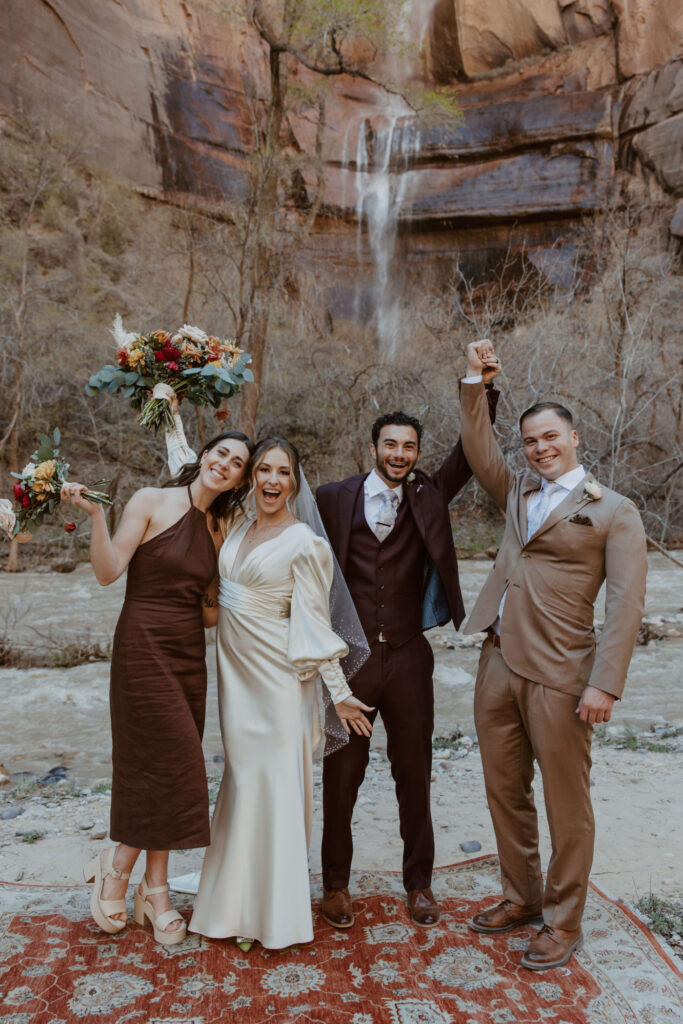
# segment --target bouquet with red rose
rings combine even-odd
[[[15,536],[24,531],[34,534],[40,526],[45,515],[53,513],[61,501],[60,493],[63,483],[67,480],[69,464],[59,457],[60,432],[56,427],[51,438],[43,434],[39,435],[40,446],[31,456],[21,474],[11,473],[17,480],[13,488],[14,496],[18,506],[14,511],[6,499],[2,500],[0,512],[0,524],[10,536]],[[84,497],[95,504],[110,505],[111,501],[106,493],[89,490],[82,491]]]
[[[253,372],[247,367],[251,357],[240,350],[234,342],[220,340],[191,325],[184,325],[173,335],[161,330],[142,335],[125,332],[120,317],[117,313],[112,331],[117,345],[117,365],[107,365],[91,377],[86,388],[86,394],[93,395],[105,390],[111,393],[122,392],[123,396],[130,399],[132,407],[142,411],[138,421],[156,433],[160,427],[170,431],[175,426],[168,399],[151,396],[156,384],[163,383],[173,388],[179,399],[186,398],[193,405],[219,407],[222,401],[238,391],[243,383],[253,381]]]

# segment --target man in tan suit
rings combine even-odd
[[[555,403],[540,403],[523,413],[519,423],[529,470],[516,474],[506,465],[489,420],[484,384],[500,371],[490,341],[468,346],[468,374],[461,383],[461,436],[464,453],[477,479],[506,515],[505,531],[496,561],[463,631],[488,631],[481,654],[475,690],[475,721],[481,750],[487,796],[499,852],[504,901],[472,918],[471,929],[488,934],[504,932],[542,918],[544,923],[522,957],[522,966],[538,971],[563,965],[582,944],[581,924],[594,846],[594,822],[590,798],[592,724],[609,721],[614,700],[620,698],[642,615],[647,565],[645,535],[638,511],[629,499],[601,485],[577,463],[578,437],[568,410]],[[541,772],[553,850],[543,888],[538,844],[538,828],[532,785],[535,759]],[[593,604],[606,579],[606,618],[597,648],[593,626]]]

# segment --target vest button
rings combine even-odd
[[[383,584],[379,586],[380,591],[381,590],[385,589],[385,586]]]
[[[382,602],[380,605],[380,608],[384,608],[385,606]]]

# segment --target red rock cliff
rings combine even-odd
[[[457,86],[466,121],[460,133],[423,132],[409,185],[401,201],[399,219],[412,227],[407,245],[414,259],[439,262],[446,251],[470,252],[474,264],[513,241],[543,246],[565,236],[580,215],[603,206],[619,173],[641,176],[654,188],[683,198],[683,5],[677,0],[437,0],[432,6],[424,75],[441,84]],[[239,201],[246,188],[245,162],[253,142],[253,98],[267,86],[263,47],[247,23],[225,17],[219,0],[5,0],[0,15],[6,46],[0,85],[0,109],[15,114],[19,109],[81,132],[88,161],[129,185],[155,193],[187,192]],[[327,211],[344,211],[341,220],[324,219],[312,243],[318,255],[339,259],[339,239],[352,240],[347,224],[354,216],[341,149],[350,123],[373,109],[374,95],[354,82],[337,82],[325,144]],[[304,143],[311,126],[293,122],[293,133]]]

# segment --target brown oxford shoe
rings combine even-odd
[[[427,928],[435,926],[439,922],[441,914],[439,906],[434,897],[430,888],[409,891],[407,896],[408,906],[413,923],[418,926]]]
[[[324,890],[321,908],[321,915],[326,922],[333,927],[343,929],[352,927],[354,923],[353,905],[347,888],[336,890]]]
[[[581,948],[583,944],[583,935],[581,929],[571,930],[563,930],[544,925],[529,945],[521,960],[521,965],[526,968],[537,971],[550,969],[562,966],[569,960],[573,952]]]
[[[470,929],[476,932],[487,934],[493,934],[506,932],[530,923],[538,923],[542,918],[541,909],[527,906],[519,906],[506,899],[495,906],[477,914],[473,918],[468,924]]]

